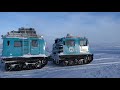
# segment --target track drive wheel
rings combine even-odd
[[[74,65],[74,61],[72,60],[71,59],[68,63],[69,66],[73,66]]]
[[[7,64],[9,63],[5,64],[5,70],[7,71],[11,71],[12,69],[11,64]]]
[[[69,65],[68,64],[68,61],[62,61],[62,65],[65,66]]]

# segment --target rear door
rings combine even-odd
[[[34,55],[38,55],[40,53],[39,50],[40,52],[39,47],[39,40],[38,39],[34,39],[32,40],[31,41],[31,54]]]

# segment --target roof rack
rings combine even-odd
[[[34,28],[26,28],[22,27],[17,30],[19,31],[14,31],[14,30],[10,32],[6,33],[8,34],[4,36],[8,37],[39,37],[37,38],[42,37],[42,36],[36,34],[36,32]]]

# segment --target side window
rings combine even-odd
[[[36,40],[32,40],[32,46],[34,47],[38,47],[38,41]]]
[[[14,43],[14,47],[22,47],[22,41],[15,41]]]
[[[87,46],[88,42],[87,44],[87,40],[81,40],[80,42],[80,46]]]
[[[10,44],[10,41],[7,41],[7,46],[11,45]]]
[[[82,39],[80,42],[80,46],[84,46],[84,41]]]

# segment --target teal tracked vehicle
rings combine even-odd
[[[72,36],[69,34],[66,35],[68,36],[61,38],[59,38],[55,39],[55,43],[54,41],[52,52],[50,56],[53,62],[54,63],[58,65],[66,66],[81,65],[90,63],[93,59],[93,55],[90,51],[89,43],[87,38],[85,37],[78,37]]]
[[[43,36],[38,35],[36,34],[36,30],[33,28],[24,28],[22,27],[17,30],[19,31],[13,31],[9,32],[5,35],[2,35],[3,43],[2,58],[1,56],[2,62],[5,66],[5,70],[8,71],[15,70],[30,69],[34,69],[39,68],[39,69],[43,67],[47,64],[47,55],[46,57],[45,52],[46,42],[44,40]]]

